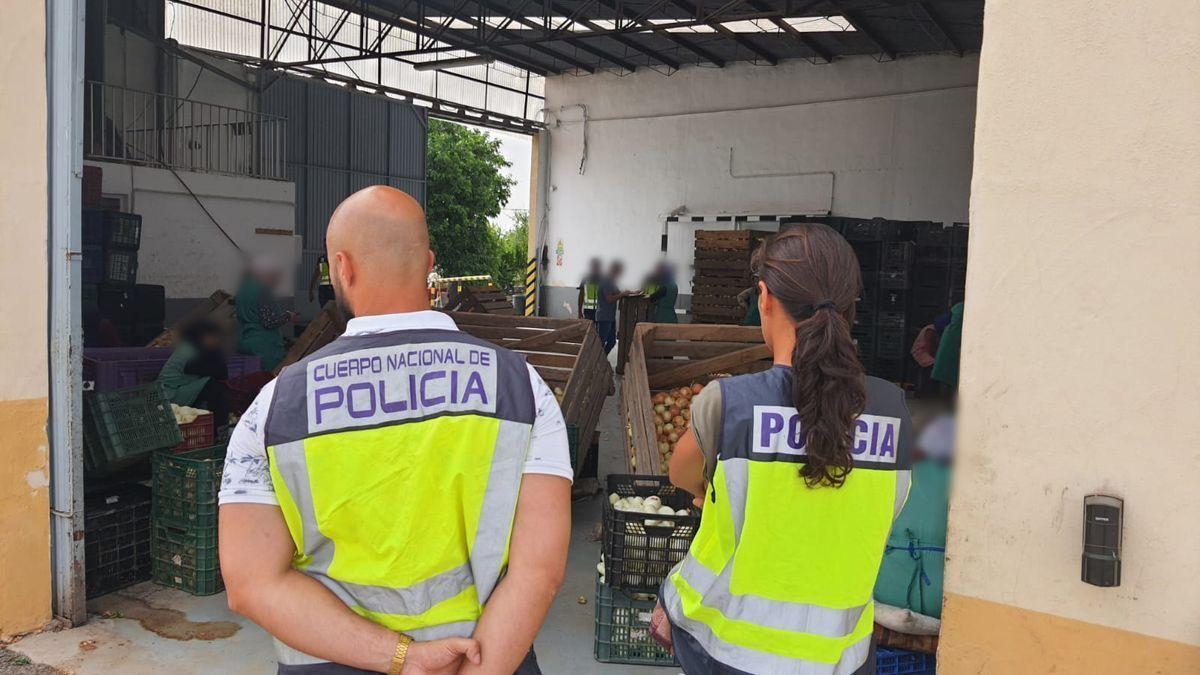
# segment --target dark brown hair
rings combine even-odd
[[[809,488],[824,485],[840,488],[852,467],[851,449],[855,433],[857,417],[862,413],[866,400],[864,373],[850,331],[861,286],[859,263],[849,243],[830,227],[821,224],[805,223],[796,225],[764,242],[755,254],[753,266],[758,277],[796,323],[796,342],[792,365],[792,397],[806,436],[805,446],[806,462],[799,471]]]

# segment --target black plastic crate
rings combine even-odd
[[[886,272],[909,272],[914,260],[914,246],[911,242],[895,241],[882,243],[880,269]]]
[[[162,325],[165,321],[165,287],[161,285],[137,284],[133,287],[131,298],[131,308],[134,322],[141,324],[155,324]]]
[[[133,286],[136,282],[138,262],[137,251],[113,249],[108,249],[103,253],[104,267],[102,283],[114,286],[126,287]]]
[[[84,308],[93,307],[97,307],[99,302],[99,288],[98,284],[90,283],[85,283],[81,285],[81,303]]]
[[[952,240],[951,228],[946,227],[941,223],[937,223],[929,222],[916,225],[913,229],[914,239],[915,243],[920,246],[950,247]]]
[[[893,359],[902,358],[911,351],[911,341],[907,339],[907,332],[905,328],[881,328],[876,330],[875,339],[875,355],[877,359]]]
[[[650,623],[656,602],[656,596],[635,598],[617,589],[611,588],[597,580],[596,586],[595,633],[594,653],[597,661],[617,664],[670,666],[677,664],[672,654],[657,643],[651,635]]]
[[[81,248],[81,275],[82,283],[89,284],[99,284],[104,281],[105,259],[104,250],[102,244],[83,244]]]
[[[685,516],[642,513],[618,510],[606,500],[603,513],[603,549],[607,584],[627,590],[655,592],[673,566],[686,555],[700,523],[700,516],[695,514],[691,495],[675,487],[665,476],[647,475],[609,474],[606,493],[622,497],[660,497],[663,506],[668,506],[677,511],[687,509],[690,513]]]
[[[850,243],[859,262],[860,268],[864,274],[874,273],[880,269],[881,255],[881,247],[880,242],[870,241],[852,241]]]
[[[911,276],[914,287],[925,287],[944,288],[948,286],[950,281],[950,266],[944,262],[938,263],[922,261],[915,263]]]
[[[104,212],[101,208],[85,207],[82,209],[81,226],[81,243],[85,246],[96,246],[103,247],[105,239],[104,228]]]
[[[131,323],[133,319],[131,290],[124,288],[115,288],[101,285],[98,292],[98,307],[103,316],[116,324],[122,325]]]
[[[856,302],[859,309],[865,308],[874,309],[876,305],[876,299],[878,292],[876,283],[865,283],[860,292]],[[864,279],[864,283],[868,280]]]
[[[903,289],[910,288],[912,284],[912,276],[909,272],[903,271],[883,271],[878,274],[876,278],[877,282],[877,287],[882,290],[887,289]]]
[[[851,335],[852,339],[855,343],[860,360],[864,362],[873,358],[876,352],[875,330],[873,326],[867,326],[855,325],[851,330]]]
[[[878,312],[903,312],[907,311],[911,301],[911,296],[912,292],[906,288],[886,288],[879,291],[879,296],[876,302],[876,308]]]
[[[104,216],[104,242],[107,249],[118,249],[136,251],[140,246],[140,239],[142,227],[142,217],[136,214],[113,211],[105,211]]]
[[[908,316],[907,312],[885,312],[881,311],[876,313],[875,318],[875,324],[877,328],[895,328],[906,329],[908,322]]]
[[[891,221],[880,218],[872,219],[853,219],[847,218],[844,223],[842,234],[847,240],[856,241],[898,241],[911,239],[913,224],[900,221]]]
[[[86,597],[93,598],[150,579],[151,570],[151,490],[135,483],[118,488],[89,495],[85,498],[85,530],[84,534]]]
[[[905,368],[908,360],[904,358],[890,358],[876,357],[873,363],[867,372],[876,377],[892,382],[900,383],[905,381]]]

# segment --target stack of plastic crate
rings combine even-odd
[[[150,579],[151,515],[151,490],[136,483],[119,488],[107,490],[88,495],[86,499],[84,538],[86,581],[86,596],[90,599]]]
[[[91,478],[102,475],[130,465],[144,459],[156,450],[174,447],[182,441],[178,426],[157,382],[108,392],[88,392],[84,397],[84,454],[85,468]]]
[[[156,452],[153,459],[152,563],[153,579],[160,584],[200,596],[215,594],[223,590],[218,554],[217,503],[225,457],[226,447],[220,445],[176,454],[169,452]]]
[[[674,665],[675,658],[650,637],[650,621],[660,587],[672,568],[684,558],[699,527],[700,517],[693,508],[690,495],[676,488],[664,476],[611,474],[607,478],[607,494],[625,498],[657,496],[663,505],[676,510],[689,510],[695,514],[683,515],[650,514],[618,509],[609,500],[604,501],[602,546],[603,556],[603,574],[597,579],[595,653],[597,660],[609,663],[645,665]]]

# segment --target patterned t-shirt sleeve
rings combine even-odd
[[[270,474],[268,458],[266,453],[264,427],[277,380],[273,380],[263,387],[254,401],[240,419],[230,438],[219,497],[220,504],[237,503],[278,504]]]

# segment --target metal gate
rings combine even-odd
[[[296,185],[295,233],[301,234],[303,245],[302,261],[296,280],[296,309],[309,317],[317,310],[316,304],[308,302],[308,286],[318,258],[324,251],[324,240],[329,218],[338,204],[351,193],[370,185],[385,184],[403,190],[425,205],[427,112],[425,108],[378,95],[359,92],[307,79],[283,76],[268,84],[262,94],[262,112],[287,118],[286,163],[287,178]]]

